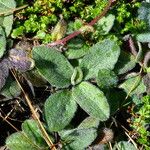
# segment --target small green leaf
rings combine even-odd
[[[106,89],[111,88],[115,86],[116,86],[116,85],[118,81],[118,79],[114,72],[110,70],[106,69],[101,69],[101,71],[100,69],[98,73],[97,82],[98,86],[102,89]]]
[[[107,39],[103,41],[96,44],[91,47],[89,53],[84,56],[82,61],[80,65],[86,80],[90,78],[95,78],[97,75],[99,70],[102,69],[113,69],[117,61],[120,54],[120,49],[116,42],[109,39]]]
[[[87,112],[90,116],[100,119],[102,121],[107,120],[109,117],[110,110],[108,105],[107,100],[102,91],[101,91],[93,85],[87,82],[83,82],[78,85],[78,86],[73,89],[72,94],[73,92],[73,97],[75,100],[80,106],[83,110]]]
[[[117,63],[115,66],[114,71],[116,74],[123,74],[131,70],[135,67],[136,63],[135,57],[128,52],[126,52],[122,50]]]
[[[60,132],[59,133],[60,137],[61,135],[61,139],[62,139],[64,144],[62,149],[65,150],[83,150],[92,143],[95,139],[97,135],[97,129],[95,128],[80,129],[76,128],[78,129],[66,130],[64,130]]]
[[[82,39],[78,38],[74,38],[76,39],[72,39],[67,45],[67,51],[65,52],[65,56],[66,55],[68,59],[75,59],[83,57],[83,56],[89,52],[89,46],[86,44],[85,43]]]
[[[71,92],[66,90],[59,92],[53,94],[46,100],[45,107],[45,118],[48,125],[50,131],[59,131],[61,130],[70,123],[71,119],[72,119],[77,108],[76,102],[72,99]]]
[[[146,32],[148,33],[142,33],[137,35],[136,38],[139,42],[145,43],[149,43],[150,41],[150,32]]]
[[[2,27],[0,25],[0,59],[2,57],[6,49],[6,42],[5,33]]]
[[[88,117],[82,121],[78,127],[79,129],[83,129],[94,128],[98,128],[100,122],[99,119],[97,119],[93,117]]]
[[[32,142],[30,138],[26,136],[27,135],[23,132],[17,132],[11,135],[7,138],[6,143],[7,147],[11,150],[40,150],[40,147]]]
[[[100,32],[99,33],[95,33],[98,34],[105,35],[106,34],[110,31],[114,24],[115,18],[115,16],[111,14],[107,15],[109,16],[104,17],[97,22],[96,27],[96,32]]]
[[[83,73],[80,67],[76,67],[74,70],[73,74],[71,78],[71,81],[72,85],[75,85],[81,82],[83,78]]]
[[[23,130],[22,132],[18,132],[14,133],[8,137],[6,141],[6,145],[7,145],[9,149],[14,150],[47,150],[49,149],[48,146],[45,141],[36,121],[34,120],[26,120],[22,125],[22,130]]]
[[[121,84],[120,84],[119,88],[125,89],[123,90],[129,95],[127,96],[131,95],[130,96],[134,94],[139,95],[145,92],[146,92],[146,86],[145,86],[141,77],[142,76],[135,76],[137,77],[133,77],[126,80]]]
[[[120,141],[118,144],[117,142],[113,148],[113,150],[137,150],[137,148],[132,144],[126,141]]]
[[[44,46],[40,46],[38,47],[34,47],[33,50],[33,58],[35,61],[35,65],[37,68],[39,72],[48,82],[54,86],[64,88],[64,87],[68,87],[71,83],[71,77],[73,73],[73,68],[66,58],[59,52],[54,48],[49,48]]]
[[[16,6],[16,2],[13,0],[0,0],[0,13],[4,13],[4,16],[0,16],[0,25],[4,27],[5,29],[5,30],[7,37],[10,33],[12,28],[13,20],[13,11],[12,11]]]
[[[34,120],[26,120],[22,125],[22,129],[26,134],[28,138],[29,136],[29,139],[41,148],[45,149],[43,148],[48,147],[43,137],[41,130],[39,128],[38,123]]]

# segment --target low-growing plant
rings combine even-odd
[[[113,35],[111,31],[115,29],[115,21],[120,21],[128,16],[126,10],[128,6],[131,8],[136,7],[136,5],[125,5],[125,0],[117,10],[121,16],[116,17],[112,9],[106,16],[106,13],[109,9],[114,1],[109,0],[102,12],[101,11],[102,7],[98,8],[101,3],[104,8],[104,2],[94,1],[98,5],[93,8],[87,3],[88,7],[83,10],[79,11],[80,7],[86,4],[86,2],[76,1],[70,9],[71,14],[63,14],[64,17],[70,18],[72,13],[77,13],[81,18],[94,19],[89,23],[85,24],[79,19],[74,22],[70,21],[68,29],[65,25],[63,18],[58,22],[53,31],[51,37],[54,42],[43,45],[34,45],[27,47],[23,43],[23,47],[18,44],[14,47],[10,44],[9,36],[12,28],[13,18],[12,14],[15,10],[16,2],[11,0],[11,7],[8,0],[4,1],[0,0],[1,7],[0,12],[4,14],[0,19],[2,19],[0,26],[0,90],[0,94],[4,97],[2,101],[11,100],[14,98],[21,97],[21,92],[33,115],[33,119],[28,119],[23,122],[21,127],[21,131],[11,134],[6,140],[7,147],[11,150],[45,150],[52,149],[81,150],[96,146],[107,149],[136,149],[141,146],[136,144],[130,136],[131,143],[124,139],[124,136],[119,139],[115,138],[115,129],[111,127],[112,121],[117,115],[121,111],[134,103],[149,91],[149,64],[150,56],[147,42],[141,38],[141,34],[134,34],[126,36],[120,40],[120,36],[125,32],[120,29],[120,35]],[[63,4],[71,1],[60,2],[36,0],[33,6],[27,8],[23,13],[24,25],[18,27],[18,29],[13,31],[12,36],[19,29],[23,34],[22,27],[26,33],[30,33],[43,32],[47,32],[48,25],[55,23],[55,6],[64,13],[65,12]],[[143,105],[140,109],[139,114],[139,118],[134,117],[134,119],[130,125],[136,130],[136,123],[142,122],[137,131],[140,138],[136,140],[141,144],[148,148],[148,138],[149,134],[144,126],[149,118],[149,96],[143,98],[144,100]],[[19,77],[23,77],[26,81],[31,90],[33,95],[36,95],[35,88],[46,86],[50,91],[46,98],[42,99],[43,104],[41,116],[37,115],[30,99],[31,99],[23,85]],[[42,13],[43,22],[38,20],[37,13]],[[149,18],[142,18],[139,10],[139,21]],[[139,9],[143,9],[144,6],[150,5],[145,2]],[[48,15],[53,13],[54,17],[51,21]],[[65,30],[68,36],[64,38],[65,34],[60,31]],[[94,13],[90,16],[87,10],[89,10]],[[48,13],[45,7],[51,7]],[[87,15],[83,16],[84,11],[87,11]],[[44,4],[45,8],[38,4],[40,3]],[[29,18],[25,18],[25,15],[29,15]],[[127,43],[126,47],[121,43]],[[59,45],[66,45],[61,48]],[[6,23],[10,19],[10,24]],[[42,30],[39,30],[39,25]],[[118,123],[116,118],[116,125]],[[45,42],[45,36],[43,41]],[[133,111],[132,113],[138,113]]]

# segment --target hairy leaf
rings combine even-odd
[[[13,21],[13,17],[12,13],[13,15],[13,10],[16,6],[16,2],[13,0],[0,0],[0,13],[2,13],[5,15],[0,16],[0,25],[4,27],[5,29],[5,30],[7,37],[10,33],[12,28]]]
[[[71,81],[72,85],[75,85],[81,82],[83,78],[83,73],[80,67],[76,67],[74,70],[73,74],[71,78]]]
[[[25,121],[22,125],[22,129],[30,139],[30,140],[40,147],[44,149],[45,147],[49,148],[48,147],[43,137],[41,130],[39,128],[38,123],[34,120],[25,120]]]
[[[137,77],[133,77],[126,80],[121,84],[120,85],[119,87],[123,89],[124,89],[125,92],[129,95],[133,95],[134,94],[139,95],[145,92],[146,92],[146,88],[141,77],[142,76],[135,76]]]
[[[137,148],[132,144],[126,141],[120,141],[120,142],[115,144],[113,148],[113,150],[137,150]]]
[[[7,78],[9,74],[8,61],[5,59],[4,59],[0,61],[0,91],[5,84],[6,78]]]
[[[102,69],[100,70],[99,70],[97,78],[97,83],[100,88],[104,89],[108,89],[113,87],[116,86],[116,85],[118,81],[118,79],[114,72],[111,70],[106,69]]]
[[[49,48],[42,46],[38,47],[34,47],[33,52],[33,57],[35,61],[35,64],[37,68],[40,73],[48,82],[54,86],[64,88],[64,87],[68,87],[71,83],[71,77],[73,73],[73,68],[71,65],[63,55],[54,48]]]
[[[11,150],[39,150],[40,148],[39,146],[34,144],[28,136],[27,138],[27,135],[23,132],[17,132],[11,135],[7,138],[6,143],[7,147]]]
[[[53,94],[46,100],[45,107],[45,118],[48,125],[50,131],[58,131],[62,130],[65,126],[69,124],[74,115],[75,112],[77,108],[76,102],[72,99],[72,96],[70,91],[64,90],[65,91],[58,92],[54,94]]]
[[[84,41],[78,38],[74,38],[76,39],[72,39],[67,45],[67,49],[68,48],[66,52],[65,53],[69,60],[70,59],[76,59],[82,57],[89,52],[89,46],[87,44],[86,45]]]
[[[12,150],[43,150],[41,149],[46,150],[48,150],[48,147],[44,140],[41,132],[36,121],[34,120],[26,120],[22,125],[22,130],[23,130],[22,132],[18,132],[14,133],[7,138],[6,143],[7,147]]]
[[[111,14],[107,15],[109,16],[104,17],[98,21],[96,25],[96,29],[97,29],[95,34],[99,34],[104,35],[108,33],[110,31],[114,24],[115,16]]]
[[[0,25],[0,59],[2,57],[6,49],[6,42],[5,33],[2,27]]]
[[[85,79],[93,78],[97,76],[99,70],[104,68],[107,69],[113,69],[117,61],[120,54],[120,49],[116,42],[109,39],[107,39],[103,41],[96,44],[91,47],[89,53],[84,56],[82,61],[80,65],[85,77]]]
[[[90,116],[100,119],[102,121],[107,120],[109,117],[109,110],[110,112],[109,106],[107,102],[107,100],[102,91],[101,91],[93,85],[87,82],[83,82],[78,85],[78,86],[73,89],[72,94],[73,92],[73,97],[75,100],[80,106],[83,110],[87,112]]]
[[[69,130],[64,130],[60,132],[59,131],[59,135],[60,135],[62,140],[64,141],[63,144],[64,142],[63,149],[66,150],[83,150],[92,143],[95,139],[97,135],[97,131],[96,128],[79,129],[78,129],[79,128],[75,129]]]
[[[135,67],[136,64],[135,57],[129,53],[126,52],[122,50],[120,55],[118,61],[115,66],[114,71],[116,74],[123,74],[131,70]]]

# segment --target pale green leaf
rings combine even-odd
[[[61,135],[61,139],[62,139],[64,144],[62,149],[65,150],[83,150],[92,143],[95,139],[97,135],[97,129],[95,128],[80,129],[76,128],[78,129],[66,130],[64,130],[60,132],[59,133],[60,137]]]
[[[99,70],[97,78],[97,82],[98,86],[102,89],[106,89],[111,88],[117,85],[118,79],[114,72],[111,70],[106,69],[102,69],[100,70]]]
[[[78,85],[78,86],[73,89],[72,93],[75,100],[80,106],[83,110],[87,112],[90,116],[100,119],[102,121],[107,120],[109,117],[110,110],[109,107],[107,100],[102,91],[101,91],[93,85],[87,82],[83,82]]]
[[[37,68],[39,72],[48,82],[54,86],[64,88],[64,87],[68,87],[71,83],[71,77],[73,73],[73,68],[66,58],[59,52],[54,48],[49,48],[45,46],[41,46],[37,47],[34,47],[33,50],[33,58],[35,61],[35,65]]]
[[[145,92],[146,92],[146,86],[145,86],[141,77],[142,76],[135,76],[137,77],[133,77],[126,80],[121,84],[118,86],[123,89],[124,89],[124,91],[128,94],[126,95],[130,95],[130,96],[134,94],[139,95]]]
[[[0,13],[4,13],[4,16],[0,16],[0,25],[4,27],[5,29],[5,30],[7,37],[10,33],[12,28],[13,21],[13,17],[12,13],[13,15],[13,10],[16,6],[16,2],[13,0],[0,0]]]
[[[6,143],[7,147],[11,150],[40,150],[40,147],[32,142],[30,138],[26,136],[27,135],[23,132],[17,132],[11,135],[7,138]]]
[[[6,40],[5,33],[2,27],[0,25],[0,59],[2,57],[6,49]]]
[[[94,78],[97,76],[99,70],[102,69],[113,69],[117,61],[120,54],[120,49],[116,42],[109,39],[107,39],[103,41],[96,44],[91,47],[89,53],[84,56],[82,61],[80,65],[85,77],[85,79]]]
[[[96,31],[97,29],[96,33],[97,32],[96,34],[99,34],[104,35],[108,33],[110,31],[114,24],[115,18],[115,16],[111,14],[110,14],[107,16],[102,18],[98,21],[96,25]]]
[[[25,121],[22,125],[22,129],[30,140],[40,147],[42,149],[43,147],[43,149],[47,147],[48,149],[48,146],[45,141],[43,137],[42,133],[39,127],[37,122],[34,120],[25,120]],[[51,136],[50,139],[52,139]]]
[[[122,50],[120,55],[118,61],[115,66],[114,71],[116,74],[123,74],[131,70],[135,67],[136,63],[135,57],[128,52],[126,52]]]
[[[71,81],[72,85],[75,85],[81,82],[83,78],[83,73],[80,67],[76,67],[75,69],[74,67],[74,71],[73,74],[71,78]]]
[[[120,141],[120,142],[115,144],[113,148],[113,150],[137,150],[137,148],[132,144],[126,141]]]
[[[72,96],[70,91],[64,90],[65,91],[58,92],[54,94],[53,94],[46,100],[45,107],[45,118],[48,125],[50,131],[59,131],[61,130],[70,123],[71,119],[72,119],[77,108],[76,102],[72,99]]]
[[[79,38],[74,38],[76,39],[72,39],[67,45],[67,52],[66,50],[65,54],[68,58],[69,59],[75,59],[83,57],[83,56],[89,52],[89,47],[86,43],[85,45],[85,41],[83,41],[83,40]]]

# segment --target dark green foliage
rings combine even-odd
[[[12,2],[0,0],[0,84],[0,97],[1,107],[5,106],[5,99],[13,109],[9,112],[0,112],[1,117],[10,120],[14,120],[16,108],[13,104],[17,101],[17,106],[26,111],[27,106],[26,99],[29,99],[34,109],[39,108],[36,114],[55,147],[59,149],[70,150],[81,150],[94,148],[96,147],[106,149],[111,145],[113,150],[131,150],[144,148],[148,150],[149,146],[148,141],[149,131],[149,96],[143,97],[150,91],[149,87],[149,70],[150,66],[149,47],[148,43],[149,39],[149,2],[141,2],[125,0],[113,2],[106,15],[104,13],[98,21],[97,17],[103,10],[108,3],[108,0],[83,1],[79,0],[74,1],[66,0],[61,1],[47,0],[33,0],[35,1],[16,0],[18,7],[28,3],[29,6],[22,10],[18,11],[14,10],[16,3],[12,0]],[[35,114],[28,114],[24,119],[21,130],[7,137],[6,144],[10,150],[48,150],[51,144],[47,140],[39,123],[34,120],[26,120],[29,117],[35,117]],[[97,23],[92,25],[87,23],[96,18]],[[15,21],[11,32],[13,19],[13,11],[15,11]],[[8,39],[10,32],[12,37],[18,39],[13,42],[12,39]],[[49,43],[53,41],[57,41],[52,44],[45,45],[40,43]],[[135,132],[137,136],[131,136],[131,130]],[[26,39],[18,43],[18,40],[23,37]],[[129,133],[132,139],[127,139]],[[66,36],[69,35],[65,39],[59,40]],[[81,34],[74,38],[79,32]]]
[[[60,91],[62,92],[58,92],[50,96],[47,100],[45,104],[45,118],[48,125],[49,130],[52,131],[59,131],[63,129],[66,125],[68,125],[71,120],[72,119],[77,108],[77,106],[74,100],[73,99],[70,91]]]

